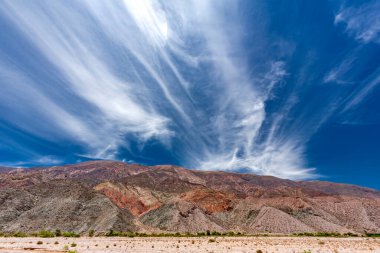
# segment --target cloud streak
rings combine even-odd
[[[62,1],[4,1],[0,8],[0,13],[21,36],[29,48],[22,48],[25,58],[18,58],[8,52],[2,52],[1,68],[0,105],[3,121],[33,136],[57,144],[68,143],[80,147],[77,155],[94,158],[160,162],[152,153],[168,153],[173,161],[186,167],[208,170],[242,171],[260,174],[267,174],[294,179],[312,178],[317,176],[314,168],[309,168],[305,154],[307,141],[339,106],[330,107],[340,102],[334,99],[324,106],[318,107],[310,117],[291,120],[304,85],[302,80],[294,80],[294,89],[290,89],[283,97],[278,97],[278,90],[284,89],[287,79],[293,76],[290,60],[272,53],[271,44],[288,45],[293,44],[274,37],[261,28],[266,25],[267,15],[262,15],[262,21],[247,22],[241,2],[207,1],[93,1],[87,0],[67,3]],[[335,24],[345,23],[348,32],[362,42],[378,41],[376,24],[369,27],[369,31],[361,31],[367,26],[363,23],[361,13],[351,9],[344,9],[335,17]],[[339,77],[350,70],[353,61],[347,60],[326,73],[322,82],[331,83],[344,82]],[[370,92],[377,79],[344,104],[355,104]],[[45,152],[38,155],[31,151],[30,160],[41,162],[57,157]],[[247,42],[247,30],[262,39]],[[38,71],[20,64],[26,58]],[[275,110],[270,108],[270,103],[279,103]],[[310,111],[300,111],[298,115],[305,115]],[[8,138],[9,145],[17,145]]]
[[[335,17],[335,24],[344,23],[347,33],[355,38],[355,39],[364,43],[374,42],[376,43],[380,43],[380,16],[379,12],[380,4],[378,1],[369,1],[369,2],[358,7],[346,7],[341,9]]]

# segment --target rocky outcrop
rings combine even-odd
[[[207,230],[221,232],[230,230],[248,233],[275,233],[286,234],[304,232],[346,232],[362,233],[369,232],[380,233],[380,193],[376,190],[349,185],[318,181],[308,181],[298,182],[267,176],[233,173],[189,170],[175,166],[147,166],[110,161],[93,161],[72,165],[21,169],[7,168],[0,171],[0,231],[9,232],[35,232],[43,229],[69,231],[84,233],[92,229],[102,233],[112,229],[116,231],[164,232],[203,232]]]

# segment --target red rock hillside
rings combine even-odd
[[[45,229],[53,230],[72,231],[83,233],[93,229],[101,233],[111,229],[119,231],[166,232],[235,231],[247,233],[279,233],[286,234],[303,232],[380,233],[380,191],[350,185],[316,181],[306,181],[298,182],[267,176],[219,172],[189,170],[174,166],[146,166],[110,161],[93,161],[72,165],[21,169],[5,168],[0,170],[0,231],[7,232],[21,231],[26,232],[33,232]]]

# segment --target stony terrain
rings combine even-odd
[[[157,252],[179,252],[196,253],[200,252],[237,253],[256,253],[259,249],[264,253],[280,252],[283,253],[303,253],[308,252],[315,253],[319,252],[326,253],[373,253],[380,252],[380,239],[368,238],[333,238],[267,237],[231,237],[201,238],[111,238],[98,237],[94,238],[7,238],[0,238],[0,253],[50,253],[67,252],[67,249],[73,252],[84,253],[117,253],[132,252],[136,253]]]
[[[73,231],[84,234],[91,230],[101,233],[111,229],[115,231],[135,231],[152,233],[169,232],[231,231],[247,233],[274,233],[287,234],[303,232],[380,233],[380,191],[349,185],[317,181],[298,182],[266,176],[220,172],[194,171],[174,166],[146,166],[109,161],[94,161],[72,165],[26,169],[0,169],[0,232],[36,232],[44,229],[51,230]]]

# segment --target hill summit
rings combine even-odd
[[[42,230],[54,230],[71,231],[82,233],[92,230],[99,232],[113,231],[134,231],[151,233],[170,232],[199,232],[208,230],[221,232],[232,231],[247,233],[279,233],[284,234],[310,232],[367,233],[380,233],[380,191],[351,185],[317,181],[293,181],[267,176],[210,171],[189,170],[172,165],[148,166],[111,161],[92,161],[71,165],[22,169],[7,168],[0,171],[0,232],[34,232]]]

